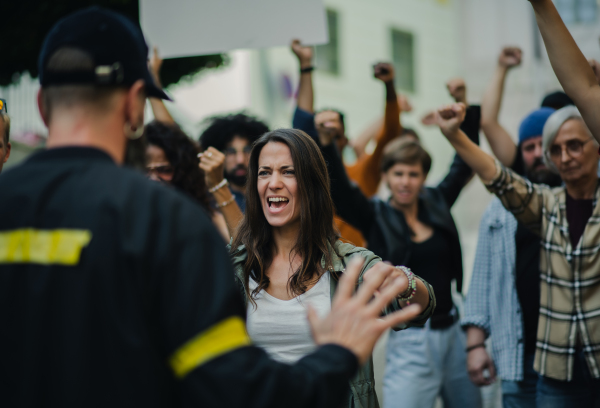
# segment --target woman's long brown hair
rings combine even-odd
[[[262,290],[269,286],[269,279],[265,273],[273,259],[274,244],[272,230],[265,217],[257,187],[259,156],[264,146],[268,143],[276,142],[285,144],[289,148],[293,162],[298,188],[297,192],[300,208],[300,231],[295,245],[290,255],[290,265],[294,256],[301,256],[302,262],[300,266],[289,279],[288,286],[290,293],[296,296],[306,292],[309,283],[316,277],[320,277],[332,264],[331,255],[328,249],[328,244],[333,247],[338,237],[333,221],[334,207],[330,192],[330,183],[325,161],[316,143],[304,131],[293,129],[279,129],[265,134],[256,141],[251,152],[246,189],[246,211],[231,248],[233,255],[241,244],[245,246],[248,256],[244,266],[244,285],[247,297],[254,304],[254,297]],[[257,288],[250,294],[248,281],[251,276],[258,284]],[[321,264],[322,256],[325,256],[325,270]]]

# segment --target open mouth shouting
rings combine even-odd
[[[268,198],[267,196],[267,200],[269,211],[269,212],[274,213],[278,213],[282,211],[288,204],[289,203],[289,199],[285,197],[281,196],[269,196]]]

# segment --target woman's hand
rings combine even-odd
[[[210,147],[199,155],[200,159],[199,167],[204,171],[206,183],[209,189],[218,185],[224,179],[224,169],[225,155],[213,147]]]
[[[355,354],[361,365],[365,363],[372,353],[375,344],[382,334],[390,328],[414,319],[421,312],[421,306],[413,305],[384,317],[380,317],[381,312],[398,294],[402,293],[402,282],[396,280],[375,296],[384,281],[391,276],[395,268],[382,262],[378,263],[373,267],[369,281],[365,281],[354,295],[353,294],[363,263],[362,259],[353,259],[348,265],[346,271],[341,278],[332,305],[330,314],[322,319],[318,317],[314,309],[309,306],[308,311],[308,317],[313,337],[317,345],[334,344],[347,348]]]
[[[408,290],[408,286],[409,282],[407,277],[405,273],[399,269],[386,262],[384,263],[388,265],[393,268],[393,269],[380,286],[377,291],[379,293],[391,285],[398,283],[400,284],[400,293],[404,293]],[[376,271],[375,273],[373,267],[364,273],[363,277],[363,281],[367,282],[373,279],[377,279]]]
[[[458,132],[463,121],[466,115],[466,106],[462,102],[445,106],[437,110],[436,115],[436,122],[443,134],[449,139],[455,137]]]

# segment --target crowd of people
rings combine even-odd
[[[433,161],[414,130],[401,126],[401,113],[413,109],[406,97],[396,93],[394,66],[383,61],[373,66],[373,76],[385,86],[384,114],[355,139],[347,136],[341,109],[314,109],[313,50],[296,39],[290,46],[300,73],[296,106],[290,128],[272,130],[257,118],[242,112],[211,118],[201,135],[186,135],[162,101],[170,98],[161,87],[158,49],[150,53],[139,28],[122,15],[94,6],[61,19],[48,33],[39,56],[39,112],[48,129],[47,147],[0,176],[0,303],[1,345],[0,388],[6,406],[379,407],[432,407],[440,397],[445,407],[482,407],[481,387],[500,380],[504,407],[600,407],[600,218],[599,199],[600,84],[598,62],[585,60],[550,0],[530,0],[554,70],[564,90],[547,95],[539,107],[525,113],[516,138],[510,135],[498,120],[507,74],[521,63],[522,51],[514,46],[501,50],[495,72],[479,106],[467,104],[465,80],[456,77],[446,84],[454,102],[424,116],[423,124],[436,125],[457,152],[448,172],[436,186],[426,184]],[[494,196],[481,221],[473,273],[461,316],[452,287],[463,293],[463,263],[460,238],[451,211],[465,185],[476,175]],[[372,355],[376,341],[390,328],[382,395],[376,396]],[[5,100],[0,99],[0,171],[10,155],[10,123]],[[493,157],[479,148],[480,131],[487,137]],[[144,125],[144,108],[149,100],[155,120]],[[381,183],[389,189],[389,199],[377,195]],[[346,148],[356,156],[355,163],[344,162]]]

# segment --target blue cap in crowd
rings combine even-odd
[[[555,110],[551,108],[543,107],[529,114],[522,122],[520,126],[519,133],[519,145],[525,141],[534,137],[538,137],[543,135],[543,130],[547,120],[555,111]]]

